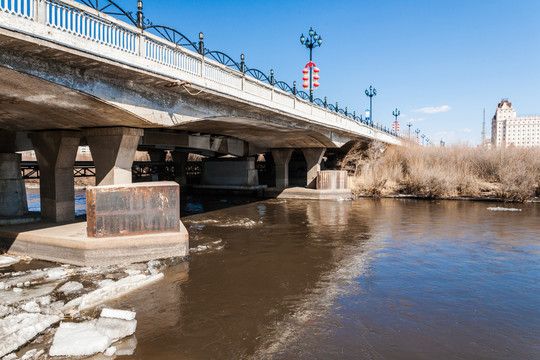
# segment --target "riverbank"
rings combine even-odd
[[[350,185],[356,196],[385,197],[409,197],[433,199],[460,199],[517,202],[539,201],[540,191],[540,149],[527,149],[517,148],[497,149],[473,148],[464,146],[446,147],[421,147],[413,144],[402,147],[385,147],[377,142],[367,149],[363,149],[359,146],[353,147],[343,159],[341,166],[351,174]]]

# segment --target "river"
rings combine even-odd
[[[168,268],[164,280],[111,304],[138,312],[137,347],[130,359],[539,359],[540,353],[540,204],[503,204],[468,201],[425,201],[405,199],[361,199],[354,201],[253,200],[230,198],[202,199],[186,195],[182,207],[182,220],[190,232],[191,260]],[[520,211],[491,211],[493,207],[513,208]]]

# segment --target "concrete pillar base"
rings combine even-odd
[[[317,173],[320,171],[320,164],[323,156],[326,150],[325,148],[313,148],[311,149],[302,149],[302,151],[306,160],[307,166],[307,175],[306,188],[316,188]]]
[[[75,217],[74,188],[74,181],[73,168],[80,140],[81,134],[75,131],[42,131],[28,134],[31,140],[33,145],[40,170],[40,185],[41,219],[56,222],[72,221]]]
[[[142,129],[119,127],[112,127],[108,128],[100,128],[84,129],[83,134],[87,140],[94,162],[96,169],[96,186],[108,185],[127,184],[132,183],[132,173],[131,168],[140,138],[144,133]]]
[[[22,178],[20,169],[21,155],[16,153],[0,153],[0,217],[16,217],[26,215],[28,212],[25,184]]]
[[[289,173],[288,169],[293,149],[275,149],[271,151],[275,163],[276,181],[276,188],[283,189],[287,188],[289,184]]]

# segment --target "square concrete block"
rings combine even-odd
[[[125,236],[158,233],[176,232],[180,231],[180,209],[179,186],[176,182],[152,182],[132,184],[88,187],[86,191],[87,199],[87,237],[102,237]]]
[[[348,189],[348,175],[346,171],[328,170],[323,171],[317,171],[317,178],[316,189],[321,190],[333,190]]]

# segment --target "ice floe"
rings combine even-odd
[[[81,291],[84,287],[80,282],[73,281],[69,281],[63,285],[57,290],[67,295],[73,293]]]
[[[53,343],[49,351],[49,356],[86,356],[95,354],[106,350],[111,345],[112,341],[108,336],[98,331],[96,327],[96,320],[78,323],[70,323],[62,322],[56,332],[54,338]]]
[[[515,212],[522,211],[522,209],[514,208],[496,207],[488,207],[487,210],[492,211],[510,211]]]
[[[67,322],[62,322],[55,334],[52,345],[49,351],[49,355],[54,356],[88,356],[103,352],[107,356],[112,356],[117,352],[117,348],[111,344],[135,333],[137,323],[134,312],[114,309],[105,309],[105,315],[124,317],[122,318],[106,317],[101,316],[99,319],[78,323]],[[123,319],[123,318],[129,318],[129,320]]]
[[[20,314],[10,315],[0,320],[0,339],[3,339],[0,343],[0,356],[3,356],[17,349],[21,346],[52,325],[60,320],[60,317],[56,315],[44,315],[36,313],[18,313]]]
[[[0,267],[4,267],[12,265],[18,263],[20,260],[17,258],[5,255],[0,255]]]
[[[162,272],[158,274],[149,276],[142,274],[127,277],[106,285],[87,294],[82,297],[81,302],[78,308],[81,311],[95,306],[110,300],[124,295],[139,288],[147,285],[164,277]]]
[[[106,318],[112,318],[126,320],[134,320],[136,315],[136,313],[132,311],[124,310],[120,310],[108,308],[104,308],[101,313],[100,316]]]
[[[43,359],[44,357],[60,355],[69,357],[82,356],[93,356],[97,358],[109,359],[117,356],[133,354],[137,341],[134,334],[137,326],[136,314],[132,311],[104,308],[99,319],[87,320],[93,316],[88,310],[163,278],[161,271],[166,265],[158,260],[149,262],[127,265],[92,267],[80,267],[69,265],[42,269],[0,273],[0,359]],[[53,325],[59,323],[63,317],[63,321],[57,330]],[[41,334],[51,334],[46,336],[37,336]],[[20,351],[18,358],[15,351]],[[21,355],[26,348],[26,353]]]

